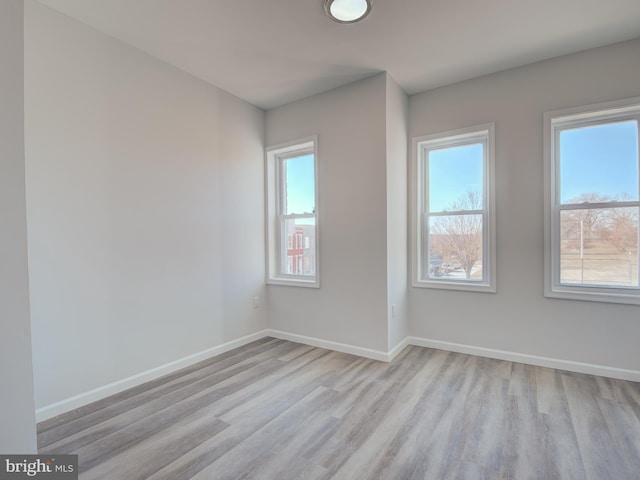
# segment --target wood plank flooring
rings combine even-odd
[[[640,479],[640,384],[418,347],[407,347],[393,362],[384,363],[267,337],[199,364],[39,424],[38,435],[40,453],[78,453],[81,479],[134,480],[138,479],[171,480],[275,479],[279,480],[436,479]]]

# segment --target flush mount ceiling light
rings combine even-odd
[[[331,19],[339,23],[354,23],[363,19],[370,13],[372,6],[374,0],[325,0],[324,7],[327,14]]]

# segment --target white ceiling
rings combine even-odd
[[[323,0],[39,0],[45,4],[234,94],[249,102],[266,109],[334,88],[385,70],[410,94],[569,53],[640,37],[640,0],[375,0],[373,12],[361,23],[348,25],[335,24],[324,15]]]

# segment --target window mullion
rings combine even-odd
[[[630,207],[634,207],[640,205],[640,201],[614,201],[610,202],[579,203],[573,204],[561,204],[557,206],[561,210],[579,210],[602,209],[623,208]]]
[[[445,216],[466,215],[475,215],[487,213],[487,209],[478,209],[476,210],[460,210],[448,211],[428,212],[430,216]]]
[[[307,213],[303,214],[283,214],[282,216],[283,218],[295,220],[295,219],[314,218],[316,217],[316,214],[312,213]]]

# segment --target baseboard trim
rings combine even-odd
[[[380,361],[389,362],[391,357],[389,352],[386,352],[347,344],[300,335],[272,329],[267,329],[267,335],[271,337],[317,347],[355,355]]]
[[[402,341],[397,344],[393,349],[391,349],[388,355],[389,359],[388,361],[391,361],[405,348],[410,345],[409,341],[409,337],[405,337]]]
[[[155,379],[241,346],[266,337],[271,337],[372,359],[377,361],[390,362],[406,347],[411,345],[533,365],[636,382],[640,382],[640,371],[552,358],[456,343],[411,336],[407,337],[388,352],[271,329],[266,329],[217,346],[216,346],[149,370],[40,408],[36,409],[36,421],[40,422]]]
[[[557,369],[630,381],[640,382],[640,371],[572,361],[526,354],[508,351],[435,340],[418,337],[408,337],[407,341],[409,345],[413,345],[478,356]]]
[[[40,408],[36,409],[36,422],[40,422],[107,397],[121,392],[195,364],[199,362],[268,336],[267,330],[263,330],[196,353],[117,381]]]

